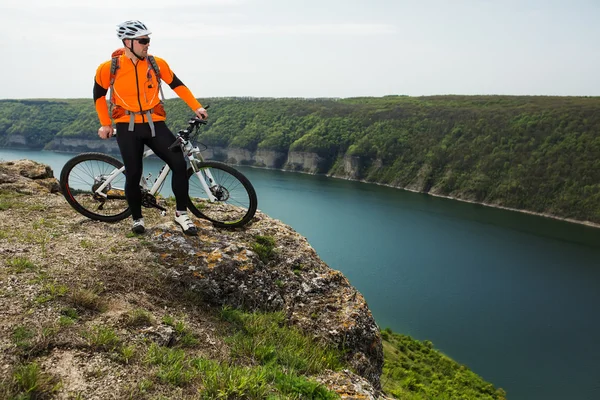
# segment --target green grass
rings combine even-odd
[[[32,225],[34,229],[47,228],[51,228],[55,227],[56,223],[55,220],[50,219],[42,217],[35,221]],[[46,206],[35,204],[37,205],[31,205],[27,208],[31,211],[44,211],[46,208]],[[35,210],[34,207],[38,207]]]
[[[200,358],[197,358],[192,361],[192,365],[198,373],[202,387],[201,395],[201,399],[216,399],[220,398],[233,399],[241,398],[258,399],[265,399],[270,390],[270,386],[265,368],[255,368],[235,366],[230,365]]]
[[[140,327],[149,326],[153,325],[153,316],[147,311],[140,308],[129,311],[125,316],[125,324],[130,327]]]
[[[100,297],[97,293],[91,290],[87,289],[76,289],[70,296],[71,301],[75,308],[84,309],[95,311],[103,312],[107,307],[106,301]]]
[[[10,199],[2,198],[0,198],[0,211],[5,211],[15,207],[16,202]]]
[[[44,289],[42,293],[33,300],[38,304],[43,304],[49,301],[56,299],[57,297],[61,297],[65,296],[68,292],[68,288],[64,285],[57,284],[53,283],[49,283],[44,286]]]
[[[63,315],[62,314],[59,318],[58,322],[59,326],[63,327],[67,327],[75,324],[76,321],[73,319],[67,316]]]
[[[43,372],[38,364],[34,362],[17,367],[13,373],[14,391],[14,396],[10,396],[15,399],[40,399],[49,398],[59,389],[60,385],[57,379],[48,374]]]
[[[275,246],[275,240],[272,236],[268,236],[256,235],[255,238],[255,242],[251,246],[252,250],[257,254],[259,258],[263,263],[267,263],[269,261],[274,257],[276,253]]]
[[[86,337],[88,344],[92,349],[110,352],[116,350],[120,350],[121,343],[120,339],[112,328],[104,326],[96,326],[89,331],[84,333],[85,338]]]
[[[14,328],[11,338],[13,342],[18,348],[25,349],[29,349],[32,345],[32,340],[36,336],[35,330],[25,326],[18,326]]]
[[[61,297],[65,296],[68,292],[68,287],[61,284],[49,283],[45,285],[45,291],[49,294],[54,297]]]
[[[180,343],[174,347],[163,347],[153,343],[149,348],[145,357],[145,363],[152,366],[156,380],[159,384],[184,388],[190,386],[197,387],[200,399],[265,399],[269,398],[302,399],[338,399],[338,395],[309,377],[313,374],[318,374],[328,369],[338,370],[344,367],[341,361],[342,355],[339,351],[324,347],[305,336],[298,330],[286,326],[283,313],[247,313],[226,308],[221,311],[221,317],[231,328],[230,334],[225,339],[231,350],[230,361],[222,362],[189,355]],[[181,321],[167,314],[163,319],[163,323],[173,327],[177,335],[185,335],[190,329]],[[137,393],[143,393],[148,389],[134,388]]]
[[[119,354],[120,358],[125,364],[129,364],[130,361],[135,357],[136,353],[136,347],[133,345],[129,345],[125,346],[121,346],[119,350]]]
[[[295,264],[292,269],[293,273],[296,275],[300,275],[301,273],[305,268],[306,267],[302,264]]]
[[[4,211],[8,210],[12,208],[20,208],[22,203],[18,199],[24,195],[11,191],[0,191],[0,211]]]
[[[65,316],[73,320],[75,320],[79,319],[79,315],[76,309],[75,308],[67,307],[62,309],[61,310],[60,312],[62,316]]]
[[[176,320],[173,316],[169,315],[165,315],[162,320],[165,324],[170,326],[174,328],[176,335],[176,342],[179,347],[193,347],[199,345],[199,340],[195,337],[193,333],[187,326],[183,320]]]
[[[24,207],[27,211],[38,212],[43,211],[47,209],[47,206],[42,204],[30,204]],[[36,228],[37,230],[37,227]]]
[[[6,263],[7,267],[12,271],[16,273],[20,273],[28,271],[29,272],[37,270],[37,266],[32,262],[28,259],[24,257],[15,257],[7,260]]]
[[[82,239],[80,242],[80,247],[85,248],[83,249],[88,249],[92,248],[94,244],[93,241],[85,239]]]
[[[487,382],[463,365],[459,364],[442,353],[434,349],[430,341],[418,341],[409,336],[393,333],[389,328],[381,332],[382,336],[384,352],[384,366],[381,381],[384,391],[388,394],[400,399],[412,400],[433,399],[445,400],[466,399],[500,400],[505,399],[506,395],[502,389],[496,389],[492,384]]]
[[[338,396],[319,383],[299,375],[294,371],[286,371],[273,365],[265,366],[239,366],[198,357],[189,358],[182,349],[162,347],[152,343],[145,360],[148,364],[156,366],[156,377],[161,383],[180,387],[184,387],[193,383],[199,386],[200,399],[265,399],[270,394],[279,394],[278,398],[319,399],[337,399]]]
[[[231,346],[232,358],[240,360],[253,359],[262,365],[274,364],[289,370],[293,370],[301,374],[318,374],[326,369],[339,370],[342,366],[342,353],[338,350],[322,346],[295,328],[286,326],[284,313],[247,313],[229,308],[224,308],[221,313],[221,318],[233,324],[238,331],[225,340]]]
[[[184,386],[190,383],[196,375],[195,371],[191,368],[185,353],[182,349],[178,349],[158,346],[154,342],[149,348],[146,360],[149,364],[157,366],[158,370],[156,374],[157,378],[162,382],[176,386]]]

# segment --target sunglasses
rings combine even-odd
[[[137,39],[139,38],[135,38],[132,40],[138,41],[141,45],[145,45],[150,43],[150,38],[143,38]]]

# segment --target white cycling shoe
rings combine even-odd
[[[175,215],[175,222],[181,226],[183,230],[184,234],[193,236],[197,235],[198,232],[196,227],[192,221],[187,214],[180,214],[179,216]]]
[[[141,234],[145,232],[145,227],[143,218],[138,219],[134,220],[132,228],[132,231],[137,234]]]

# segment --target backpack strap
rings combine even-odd
[[[113,56],[111,60],[110,75],[110,82],[109,86],[110,92],[110,98],[109,111],[112,115],[112,111],[114,104],[114,84],[117,70],[119,69],[119,55],[114,55],[113,53]]]
[[[149,65],[154,71],[156,75],[157,79],[160,84],[161,80],[160,70],[154,56],[150,55],[147,56],[147,61]]]
[[[149,70],[151,68],[155,73],[157,80],[161,99],[161,103],[164,103],[164,99],[165,99],[161,83],[161,76],[159,67],[153,55],[147,55],[146,59],[149,66]]]

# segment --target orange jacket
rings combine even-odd
[[[119,67],[116,72],[113,88],[113,96],[114,106],[119,106],[129,111],[136,112],[151,110],[161,102],[158,82],[154,71],[146,60],[139,60],[136,64],[123,53],[119,59]],[[102,127],[112,125],[106,100],[106,94],[110,85],[110,77],[111,59],[98,67],[95,77],[94,96],[95,107]],[[160,72],[161,80],[168,84],[175,92],[191,109],[196,110],[202,106],[196,99],[191,92],[177,77],[171,70],[166,61],[158,57],[154,57]],[[118,118],[113,122],[130,122],[130,115],[126,114]],[[146,115],[135,114],[135,123],[146,122]],[[164,121],[166,116],[158,114],[152,114],[152,121]]]

